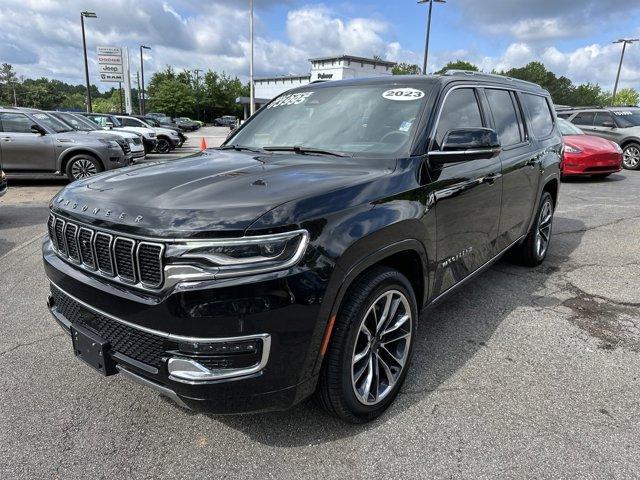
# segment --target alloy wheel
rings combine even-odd
[[[623,154],[623,162],[624,166],[628,169],[636,169],[640,163],[640,148],[634,146],[630,146],[625,148]]]
[[[351,359],[351,377],[353,390],[359,402],[365,405],[376,405],[390,393],[400,377],[405,367],[410,348],[412,323],[412,316],[409,301],[403,293],[397,290],[389,290],[380,295],[370,306],[363,318],[358,331]]]
[[[87,159],[81,158],[74,162],[71,168],[71,172],[74,179],[81,179],[89,177],[98,173],[96,165],[91,161]]]
[[[168,153],[170,150],[170,145],[168,141],[164,139],[160,139],[156,147],[156,151],[159,153]]]
[[[536,240],[535,245],[538,258],[544,257],[548,248],[551,236],[553,213],[553,208],[550,200],[546,200],[541,209],[538,222],[538,226],[536,234]]]

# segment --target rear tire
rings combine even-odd
[[[543,262],[547,255],[551,238],[553,224],[554,204],[553,199],[549,192],[544,191],[541,197],[535,219],[531,228],[525,239],[521,244],[514,247],[510,253],[510,257],[513,262],[525,266],[534,267],[539,265]]]
[[[364,423],[379,417],[392,403],[405,379],[410,363],[418,313],[416,299],[410,282],[398,271],[384,267],[376,267],[354,282],[345,296],[336,318],[330,342],[321,370],[316,396],[318,403],[331,414],[351,423]]]
[[[80,154],[73,157],[67,162],[66,169],[66,174],[70,181],[74,181],[87,178],[103,171],[102,166],[98,160],[86,154]]]
[[[623,168],[630,170],[636,170],[640,169],[640,144],[636,143],[630,143],[623,148]]]

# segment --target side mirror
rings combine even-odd
[[[30,130],[32,133],[37,134],[44,136],[47,133],[45,129],[39,125],[35,124],[33,124],[32,126],[31,124]]]
[[[615,128],[615,124],[611,121],[604,121],[606,122],[602,122],[601,126],[604,127],[611,128]]]
[[[445,136],[440,150],[429,152],[429,158],[439,164],[452,163],[483,159],[490,159],[496,157],[501,151],[501,146],[498,139],[497,133],[491,128],[467,128],[453,129],[447,132]]]
[[[113,129],[114,124],[111,122],[107,121],[105,124],[106,128],[111,129]]]

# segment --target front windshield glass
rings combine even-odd
[[[35,119],[39,122],[47,127],[57,133],[68,132],[73,130],[73,128],[65,123],[50,115],[46,113],[42,112],[43,113],[36,113],[32,114]]]
[[[584,135],[584,132],[577,127],[571,123],[563,119],[558,118],[558,126],[560,131],[563,136],[572,135]]]
[[[630,109],[628,110],[616,110],[612,112],[614,115],[617,123],[619,127],[623,128],[640,126],[640,109]]]
[[[68,115],[81,124],[85,125],[87,129],[94,130],[103,130],[103,128],[99,125],[88,118],[78,114],[66,114]]]
[[[58,113],[54,115],[58,117],[76,130],[81,131],[91,131],[97,128],[89,126],[82,122],[76,117],[69,113]]]
[[[330,86],[326,84],[314,88],[308,88],[291,93],[285,93],[261,109],[259,113],[229,140],[226,144],[255,148],[296,147],[318,149],[354,155],[384,155],[396,152],[407,147],[417,125],[417,118],[430,88],[426,85],[400,85]]]

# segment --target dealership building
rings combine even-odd
[[[256,110],[273,98],[290,89],[306,85],[316,81],[329,81],[365,77],[392,75],[392,69],[397,63],[382,60],[346,55],[324,57],[308,59],[311,63],[311,70],[309,74],[258,78],[254,79]],[[247,97],[240,97],[236,101],[244,106],[245,118],[248,118],[250,99]]]

